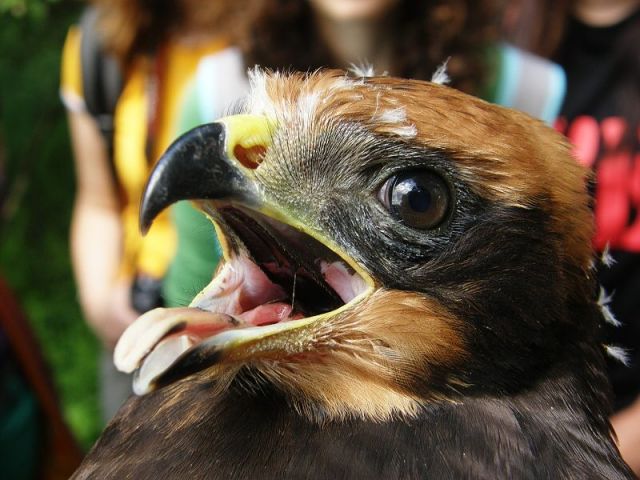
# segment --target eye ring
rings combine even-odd
[[[393,217],[408,227],[420,230],[430,230],[438,227],[446,220],[451,208],[452,196],[448,183],[437,173],[430,170],[410,170],[393,175],[386,180],[378,192],[378,199]]]

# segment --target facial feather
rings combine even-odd
[[[284,371],[269,367],[272,376],[305,392],[304,398],[317,398],[332,415],[345,416],[336,403],[359,405],[350,410],[385,417],[392,411],[414,412],[412,403],[392,402],[383,408],[359,404],[348,390],[371,389],[370,398],[383,398],[373,392],[382,385],[396,395],[409,378],[420,377],[429,388],[422,388],[423,399],[445,391],[451,400],[455,389],[431,379],[428,372],[444,364],[453,384],[468,385],[492,381],[504,389],[521,382],[517,374],[554,360],[537,357],[536,350],[555,351],[566,338],[567,306],[588,290],[584,279],[589,276],[591,223],[585,192],[586,172],[570,157],[568,145],[554,131],[527,116],[468,97],[443,86],[386,77],[351,79],[339,73],[266,77],[255,71],[252,80],[258,87],[251,96],[247,113],[271,115],[281,125],[256,175],[277,204],[286,205],[308,225],[331,235],[388,290],[385,294],[391,304],[416,295],[407,291],[417,289],[422,302],[438,306],[436,312],[416,309],[414,314],[386,315],[388,329],[410,317],[409,329],[400,338],[427,338],[416,344],[387,343],[375,322],[361,332],[360,341],[372,348],[368,356],[353,351],[338,325],[332,325],[332,367],[295,360],[286,369],[299,373],[286,381]],[[370,201],[379,181],[393,164],[440,170],[453,182],[457,197],[452,221],[438,231],[419,235],[388,220]],[[444,343],[428,332],[433,318],[441,329],[448,325]],[[382,312],[380,305],[365,303],[356,308],[373,318]],[[482,359],[474,367],[460,368],[462,358]],[[513,364],[511,348],[524,357],[519,366]],[[447,362],[445,343],[451,346],[455,361]],[[329,396],[314,387],[325,384],[335,395]],[[403,368],[390,368],[389,359],[395,356]],[[376,372],[377,382],[363,381],[372,371]],[[414,396],[419,383],[414,381],[408,399]],[[383,381],[392,372],[395,384]],[[328,378],[334,378],[335,391],[330,388]],[[526,270],[537,264],[538,272]],[[441,355],[431,355],[431,347]]]
[[[251,112],[282,117],[286,125],[300,117],[300,99],[312,95],[320,99],[315,104],[315,113],[303,107],[304,117],[314,116],[317,126],[327,124],[331,118],[337,122],[361,125],[377,135],[402,138],[407,130],[415,130],[416,135],[407,139],[410,143],[450,153],[464,181],[481,196],[507,205],[528,208],[543,198],[549,202],[544,208],[553,220],[553,227],[561,236],[567,257],[575,259],[582,269],[592,258],[590,243],[592,224],[585,194],[585,184],[589,177],[589,173],[571,157],[569,145],[560,135],[524,114],[478,100],[470,102],[468,96],[440,85],[388,77],[350,79],[341,73],[289,76],[285,80],[280,76],[266,77],[263,72],[254,73],[254,82],[260,86],[249,102]],[[405,113],[395,122],[380,122],[380,116],[371,112],[400,112]]]
[[[568,147],[554,131],[526,116],[469,97],[441,85],[382,77],[352,79],[339,72],[285,75],[252,72],[252,91],[243,114],[268,119],[269,130],[260,147],[259,160],[243,166],[243,173],[276,218],[292,218],[308,232],[343,252],[372,279],[374,292],[308,324],[229,350],[215,368],[198,374],[219,376],[225,364],[234,369],[247,364],[258,379],[266,379],[286,390],[298,410],[314,418],[360,416],[382,419],[398,414],[415,415],[421,403],[433,401],[457,401],[461,391],[505,392],[527,387],[594,331],[588,324],[577,336],[573,330],[573,315],[587,316],[590,279],[590,224],[582,169],[570,157]],[[426,230],[412,228],[390,214],[379,198],[382,184],[402,172],[429,172],[442,178],[450,197],[443,222]],[[215,219],[216,206],[202,203]],[[218,231],[224,235],[225,221],[219,217]],[[242,245],[242,238],[231,232],[235,244]]]
[[[455,397],[451,394],[461,385],[462,381],[450,372],[463,365],[467,355],[461,331],[466,327],[437,303],[415,293],[380,290],[359,306],[318,325],[308,333],[306,352],[292,356],[268,359],[253,365],[265,378],[291,394],[293,406],[302,413],[317,420],[356,417],[383,420],[398,416],[412,417],[419,412],[421,403],[427,399],[442,400]],[[428,383],[427,389],[417,387]]]

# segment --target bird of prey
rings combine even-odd
[[[591,245],[592,223],[586,186],[588,175],[571,157],[569,145],[553,130],[523,114],[481,101],[439,84],[386,77],[352,78],[337,70],[294,75],[253,71],[250,94],[238,113],[190,131],[169,148],[151,175],[140,211],[143,230],[163,208],[178,200],[191,199],[214,221],[225,259],[212,282],[185,308],[152,310],[130,325],[115,350],[116,366],[134,374],[135,395],[126,403],[87,456],[74,478],[367,479],[523,479],[632,478],[612,439],[603,357],[606,349],[598,341],[603,315],[595,283]]]

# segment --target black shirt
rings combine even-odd
[[[601,252],[608,246],[615,263],[609,267],[601,265],[598,271],[599,279],[606,292],[613,295],[610,307],[616,318],[623,324],[620,328],[606,326],[605,343],[623,347],[627,350],[630,363],[629,368],[609,357],[608,365],[615,397],[616,411],[629,405],[640,393],[640,214],[640,151],[638,137],[640,110],[640,85],[635,72],[640,68],[640,9],[616,25],[601,28],[591,27],[574,19],[570,22],[564,42],[555,60],[564,67],[567,75],[567,94],[557,126],[576,146],[575,153],[579,161],[595,171],[595,183],[593,188],[596,229],[594,247]]]

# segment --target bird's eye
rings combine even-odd
[[[444,180],[437,174],[431,171],[418,170],[401,173],[391,177],[384,183],[378,194],[379,199],[392,215],[406,225],[413,228],[423,230],[434,228],[443,222],[449,212],[451,200],[451,195],[448,187]]]

